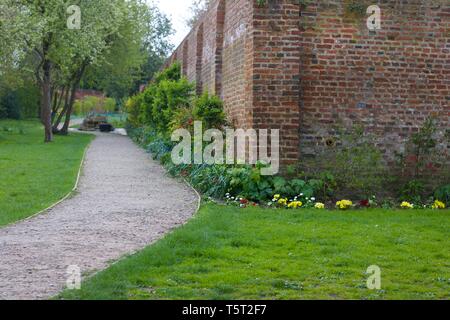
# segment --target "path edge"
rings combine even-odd
[[[30,216],[20,220],[18,220],[11,224],[4,226],[4,228],[10,227],[22,223],[26,222],[30,220],[46,213],[60,204],[66,200],[73,195],[73,194],[78,188],[81,176],[82,171],[84,167],[85,162],[87,153],[96,137],[94,135],[94,137],[85,148],[78,169],[78,171],[75,183],[73,188],[62,198],[53,204],[46,208]]]

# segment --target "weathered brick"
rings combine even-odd
[[[242,128],[264,128],[281,129],[281,155],[286,163],[317,154],[327,137],[334,134],[334,126],[340,122],[350,125],[357,122],[365,124],[368,129],[378,136],[378,143],[389,161],[412,132],[416,132],[428,116],[435,115],[440,119],[440,134],[449,129],[450,65],[450,3],[446,1],[430,1],[408,0],[403,1],[389,0],[379,4],[382,11],[382,30],[370,32],[366,26],[366,17],[350,18],[346,15],[345,0],[324,1],[312,0],[304,9],[291,0],[268,0],[268,5],[261,7],[252,0],[216,0],[165,65],[177,60],[182,63],[184,75],[196,82],[198,91],[207,90],[218,95],[224,100],[227,113],[234,126]]]

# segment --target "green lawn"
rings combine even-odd
[[[241,210],[237,208],[212,205],[205,205],[193,220],[154,245],[116,264],[84,282],[81,291],[67,291],[61,295],[65,299],[450,299],[450,285],[450,212],[425,210],[412,211],[384,210],[351,211],[347,212],[306,210],[290,211],[252,208]],[[378,265],[382,270],[382,291],[371,291],[366,288],[367,276],[365,272],[370,265]]]
[[[53,144],[43,144],[44,137],[42,125],[36,121],[18,121],[0,120],[0,227],[28,217],[44,209],[64,197],[74,186],[81,159],[85,149],[92,139],[91,135],[72,135],[65,137],[56,136]]]

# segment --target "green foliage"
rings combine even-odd
[[[116,107],[116,101],[112,98],[104,98],[93,96],[88,96],[83,99],[76,101],[74,105],[74,115],[85,115],[89,113],[93,112],[101,114],[106,113],[110,113],[114,112]]]
[[[420,174],[422,168],[425,166],[430,154],[432,154],[437,145],[437,141],[435,135],[437,128],[436,123],[436,119],[432,117],[428,117],[425,122],[418,132],[412,135],[410,142],[412,145],[412,153],[416,158],[414,169],[415,178],[418,178]]]
[[[179,129],[186,129],[193,133],[193,130],[194,122],[196,119],[193,113],[193,109],[189,107],[185,107],[175,110],[172,117],[172,120],[170,121],[169,128],[172,132]]]
[[[434,195],[435,199],[443,202],[446,203],[447,206],[450,206],[450,184],[448,184],[437,189]]]
[[[182,78],[182,74],[181,65],[179,62],[176,62],[172,64],[167,68],[161,72],[155,75],[154,82],[157,84],[165,80],[173,81],[177,81],[181,79]]]
[[[226,118],[223,106],[223,102],[219,97],[215,96],[211,96],[206,92],[196,99],[194,103],[193,114],[196,120],[202,121],[204,129],[209,129],[213,128],[222,129]]]
[[[39,89],[31,83],[25,83],[18,88],[14,90],[8,90],[8,92],[0,96],[0,118],[20,119],[35,118],[38,116],[40,93]]]
[[[309,180],[309,182],[312,187],[316,192],[316,195],[321,199],[325,200],[330,199],[335,195],[337,187],[337,182],[334,176],[331,172],[325,172],[320,172],[316,179]]]
[[[366,199],[372,195],[380,191],[386,182],[388,175],[385,175],[386,169],[381,152],[377,147],[373,136],[365,133],[365,129],[361,126],[356,126],[350,129],[338,129],[336,136],[337,143],[329,146],[315,160],[314,166],[317,166],[323,171],[313,176],[323,181],[320,176],[325,171],[326,184],[323,185],[322,194],[331,194],[334,188]]]
[[[426,189],[424,183],[421,181],[416,180],[412,180],[405,184],[400,190],[400,194],[399,196],[402,201],[408,201],[414,203],[422,203]]]
[[[194,92],[194,85],[185,78],[183,78],[177,81],[169,80],[163,80],[159,83],[158,88],[155,93],[154,100],[152,106],[152,114],[155,128],[163,134],[169,135],[169,125],[172,119],[174,112],[178,109],[190,106]]]
[[[227,173],[231,176],[230,185],[230,193],[249,200],[258,201],[268,200],[272,198],[274,193],[273,177],[269,176],[261,176],[261,166],[252,167],[250,166],[243,166],[230,169]]]
[[[141,111],[141,101],[142,97],[141,95],[137,95],[132,97],[131,97],[126,101],[125,105],[125,109],[128,114],[128,122],[132,127],[137,128],[141,125],[140,119]]]

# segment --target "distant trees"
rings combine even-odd
[[[32,72],[34,79],[40,90],[40,117],[45,129],[45,142],[51,142],[55,133],[66,134],[68,129],[75,99],[75,93],[87,72],[91,71],[94,75],[92,81],[102,83],[101,87],[113,93],[115,90],[124,92],[139,79],[141,67],[147,62],[149,45],[153,40],[146,28],[154,21],[153,8],[147,6],[143,0],[79,0],[75,1],[81,12],[80,28],[69,28],[68,20],[69,16],[67,0],[2,0],[0,18],[0,46],[1,76]],[[101,70],[105,70],[107,75],[101,79]],[[170,23],[164,27],[170,31]],[[63,128],[59,128],[64,119]]]
[[[193,27],[195,24],[203,14],[207,11],[208,7],[211,2],[211,0],[194,0],[194,1],[189,10],[190,10],[190,16],[187,20],[186,22],[189,27]]]

